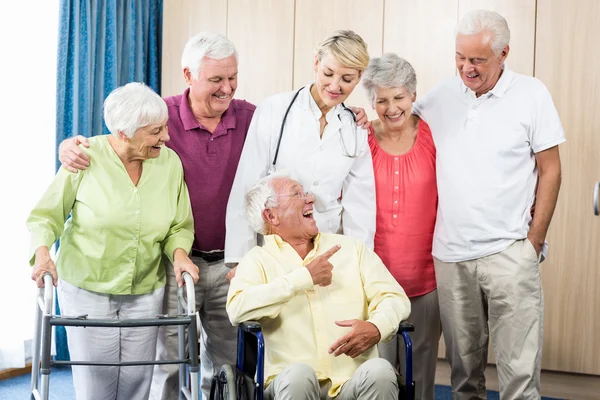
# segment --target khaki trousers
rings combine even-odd
[[[447,348],[447,356],[452,370],[451,376],[453,399],[486,399],[484,371],[487,363],[488,335],[491,334],[499,378],[501,400],[522,399],[540,399],[540,379],[543,338],[543,300],[538,257],[533,246],[526,238],[515,242],[504,251],[478,259],[454,263],[446,263],[435,259],[435,266],[443,334]]]
[[[415,400],[434,400],[435,373],[438,355],[438,346],[441,334],[441,325],[437,289],[424,295],[411,298],[411,314],[407,321],[414,325],[415,331],[410,333],[413,347],[413,379],[415,383]],[[388,342],[378,344],[379,356],[389,361],[400,373],[404,375],[405,357],[405,350],[404,341],[401,335],[396,335]]]
[[[363,363],[354,373],[350,380],[343,385],[335,400],[397,400],[399,391],[396,374],[393,368],[389,362],[380,358],[374,358]],[[332,384],[330,380],[319,382],[315,372],[311,367],[305,364],[291,364],[279,374],[275,378],[265,390],[264,396],[265,400],[329,400],[333,399],[327,394]]]

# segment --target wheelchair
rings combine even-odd
[[[261,324],[255,321],[242,322],[238,327],[237,358],[235,367],[228,365],[223,365],[220,370],[212,379],[209,400],[263,400],[264,392],[264,368],[265,346]],[[403,321],[399,327],[397,334],[402,336],[405,346],[405,376],[399,376],[399,400],[414,400],[415,388],[415,383],[412,376],[412,342],[408,332],[414,331],[414,325]]]

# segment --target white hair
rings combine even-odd
[[[411,64],[394,53],[386,53],[379,57],[371,58],[368,68],[365,71],[362,78],[362,84],[372,104],[374,104],[376,97],[376,90],[379,88],[396,88],[405,87],[412,96],[416,94],[417,79],[415,71]]]
[[[265,222],[262,214],[265,209],[277,207],[279,203],[276,189],[272,183],[277,180],[289,178],[289,173],[282,171],[267,176],[259,180],[245,195],[245,216],[248,222],[255,231],[261,234],[265,234]]]
[[[150,125],[162,123],[168,119],[168,110],[166,104],[163,99],[150,88],[142,83],[136,82],[132,82],[113,90],[107,97],[104,102],[104,118],[106,126],[112,134],[118,137],[118,131],[120,131],[126,136],[131,139],[137,130]]]
[[[458,24],[456,29],[456,33],[466,35],[475,35],[486,32],[491,34],[491,48],[496,55],[500,55],[503,49],[510,44],[510,30],[504,17],[496,12],[485,10],[475,10],[465,14]]]
[[[197,79],[199,74],[201,61],[205,57],[217,60],[220,60],[234,55],[238,62],[238,54],[233,42],[223,35],[216,33],[206,32],[202,32],[189,39],[184,48],[181,61],[183,69],[188,68],[190,71],[193,79]]]

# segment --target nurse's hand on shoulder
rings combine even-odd
[[[178,284],[178,287],[182,287],[184,285],[184,281],[182,275],[184,272],[188,272],[191,276],[194,283],[197,283],[199,278],[199,270],[197,266],[192,262],[187,253],[184,249],[179,248],[174,251],[173,256],[173,264],[176,280]]]
[[[368,117],[364,109],[360,107],[354,107],[350,106],[349,109],[355,114],[357,126],[367,129],[371,126],[371,122],[368,119]]]
[[[54,287],[57,285],[57,280],[58,278],[56,268],[54,263],[50,256],[48,247],[44,246],[40,246],[35,253],[35,263],[34,268],[31,275],[31,279],[35,281],[39,289],[45,287],[43,276],[48,272],[52,277]]]
[[[89,166],[90,160],[88,156],[79,146],[80,144],[88,148],[90,146],[87,138],[83,136],[79,135],[75,137],[63,140],[59,147],[59,159],[63,167],[70,171],[75,173],[79,170],[84,170]]]

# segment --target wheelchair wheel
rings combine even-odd
[[[218,395],[217,400],[236,400],[236,382],[235,375],[231,366],[226,364],[222,366],[220,372],[218,376],[218,390],[217,388]]]

